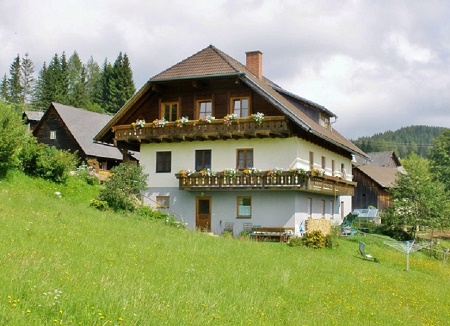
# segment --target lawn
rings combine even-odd
[[[64,186],[26,177],[15,171],[0,183],[0,325],[302,325],[446,325],[450,319],[450,288],[447,284],[450,276],[450,264],[425,256],[421,251],[410,255],[410,271],[405,271],[405,255],[385,245],[383,239],[371,236],[341,238],[337,249],[312,249],[304,247],[290,247],[285,244],[218,237],[168,226],[161,221],[153,221],[111,212],[100,212],[88,206],[99,191],[98,187],[85,185],[80,180],[72,179]],[[381,260],[380,264],[361,259],[358,253],[358,242],[362,239],[366,244],[366,251]],[[56,190],[62,194],[61,198],[55,194]]]

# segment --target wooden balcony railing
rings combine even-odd
[[[260,125],[252,117],[233,120],[231,124],[225,124],[224,119],[216,119],[210,122],[198,121],[190,121],[182,126],[178,123],[174,122],[166,122],[163,127],[153,123],[147,123],[142,127],[138,127],[131,125],[119,125],[112,128],[115,135],[115,141],[140,142],[165,142],[189,140],[228,139],[234,138],[275,137],[288,137],[290,133],[285,117],[281,116],[272,116],[264,118]]]
[[[255,190],[259,189],[276,190],[295,190],[337,195],[353,195],[356,182],[349,181],[334,177],[324,175],[320,176],[314,175],[309,172],[298,174],[287,171],[283,171],[279,173],[273,173],[269,175],[267,172],[261,172],[249,174],[239,171],[232,175],[228,175],[224,172],[219,172],[214,175],[209,175],[199,172],[192,173],[188,175],[179,173],[175,175],[179,180],[179,189],[184,190],[193,190],[197,191],[206,190]]]

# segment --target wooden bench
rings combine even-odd
[[[253,227],[252,230],[252,236],[257,242],[259,238],[260,239],[279,239],[280,242],[286,242],[291,238],[294,233],[294,228],[292,227]]]

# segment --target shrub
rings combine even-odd
[[[102,201],[97,199],[92,199],[90,205],[90,206],[103,211],[108,209],[108,203],[106,201]]]
[[[112,176],[105,182],[105,188],[100,194],[99,199],[107,202],[110,208],[117,211],[118,210],[133,211],[139,203],[140,192],[147,187],[146,182],[147,176],[143,172],[142,167],[135,164],[127,164],[123,163],[111,169]]]
[[[99,178],[95,175],[95,171],[92,167],[85,164],[81,164],[77,169],[76,174],[79,177],[87,183],[87,184],[92,185],[98,185],[100,182]]]
[[[169,215],[166,214],[166,218],[165,223],[170,226],[172,226],[178,228],[186,228],[187,224],[181,219],[177,219],[173,216]]]
[[[230,230],[223,230],[221,235],[224,237],[231,238],[233,238],[233,232]]]
[[[67,151],[58,150],[54,147],[50,147],[41,143],[37,143],[36,139],[30,137],[26,143],[24,143],[19,155],[21,167],[24,172],[29,175],[43,178],[58,183],[64,183],[70,174],[70,172],[74,170],[78,160],[76,155]]]
[[[337,249],[335,248],[339,247],[339,238],[341,231],[341,226],[334,226],[333,228],[332,226],[332,230],[331,234],[326,236],[326,247],[332,249]]]
[[[318,230],[314,231],[308,232],[303,235],[302,240],[304,246],[311,247],[317,249],[323,248],[326,244],[326,239],[322,232]]]
[[[289,246],[294,247],[301,246],[303,245],[303,241],[301,237],[294,237],[296,238],[291,238],[289,242],[288,243]]]
[[[9,169],[17,166],[18,164],[17,156],[22,145],[28,137],[24,126],[20,118],[20,115],[10,106],[0,101],[0,177],[4,177]]]

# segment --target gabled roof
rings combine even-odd
[[[335,130],[329,130],[321,126],[288,100],[285,95],[294,98],[292,93],[287,92],[266,78],[258,78],[242,64],[215,47],[211,45],[153,77],[123,106],[111,120],[94,138],[98,140],[102,139],[107,133],[111,132],[111,128],[130,107],[141,97],[151,90],[153,84],[175,80],[228,76],[236,76],[243,82],[277,108],[292,121],[301,128],[328,142],[332,143],[350,153],[366,157],[365,153]],[[294,99],[300,100],[332,116],[334,116],[330,111],[321,106],[297,96]]]
[[[385,151],[381,152],[375,152],[367,153],[367,155],[370,159],[371,160],[367,160],[360,157],[356,158],[356,165],[370,164],[370,165],[382,167],[388,167],[393,168],[402,166],[401,165],[401,163],[394,151]]]
[[[363,165],[355,167],[358,169],[374,181],[384,188],[389,188],[393,186],[397,178],[397,173],[405,173],[402,167],[397,168],[387,167],[383,167],[372,165]]]
[[[113,159],[122,160],[123,156],[119,149],[109,144],[96,143],[93,139],[97,132],[111,120],[111,116],[93,112],[82,109],[64,105],[57,103],[52,103],[51,105],[44,115],[44,116],[50,112],[50,108],[53,107],[75,140],[86,155]],[[46,118],[42,118],[35,130],[37,130]]]
[[[22,119],[27,119],[27,121],[36,121],[36,122],[40,121],[40,120],[44,114],[44,112],[40,111],[24,111],[22,115]]]

